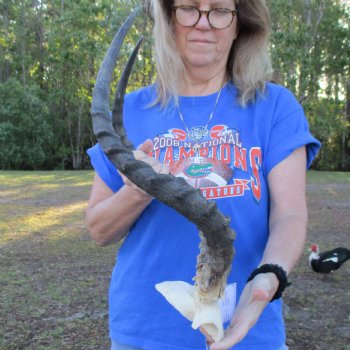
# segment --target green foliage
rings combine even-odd
[[[53,139],[53,132],[47,120],[48,112],[46,104],[40,97],[41,91],[35,85],[23,87],[17,80],[10,80],[0,86],[0,145],[1,149],[0,158],[0,165],[1,169],[37,169],[44,165],[48,156],[48,150]]]
[[[0,6],[2,25],[0,29],[0,86],[10,97],[9,104],[16,94],[6,91],[6,84],[10,79],[18,82],[17,88],[31,93],[28,97],[34,105],[42,105],[38,124],[46,127],[48,140],[39,143],[44,134],[39,131],[35,137],[22,136],[21,140],[26,140],[26,147],[20,144],[16,135],[34,133],[29,126],[35,116],[27,117],[26,105],[11,102],[17,109],[1,113],[0,138],[3,149],[0,168],[82,169],[90,167],[85,150],[95,143],[91,122],[90,107],[95,78],[104,55],[115,34],[132,9],[140,5],[138,0],[43,0],[23,0],[19,1],[3,0]],[[350,9],[340,5],[340,0],[267,0],[271,13],[272,26],[271,45],[271,55],[278,80],[295,94],[306,110],[312,131],[323,143],[323,149],[314,166],[321,169],[335,169],[350,170],[350,134],[349,123],[350,89],[349,85],[350,77],[349,61],[350,53]],[[155,72],[152,48],[152,27],[146,16],[139,16],[124,44],[114,74],[114,82],[118,80],[129,55],[141,35],[144,39],[129,82],[128,92],[149,84],[154,80]],[[15,114],[27,128],[20,132],[20,126],[7,116]],[[111,100],[116,89],[112,87]]]
[[[337,170],[342,162],[343,152],[342,148],[343,146],[342,139],[343,141],[344,132],[350,127],[343,116],[344,112],[344,108],[343,104],[333,100],[327,99],[323,99],[316,101],[309,102],[306,108],[306,112],[309,118],[314,136],[320,140],[323,146],[313,168],[320,169]],[[350,162],[347,157],[347,162]]]
[[[350,11],[340,4],[339,0],[299,0],[295,1],[287,0],[269,0],[271,11],[273,28],[271,40],[271,53],[277,76],[280,82],[293,91],[305,109],[314,135],[322,141],[323,147],[314,165],[315,168],[333,170],[337,169],[350,170],[349,148],[350,136],[349,116],[347,116],[346,106],[349,102],[350,96],[347,84],[349,77],[350,37],[349,33]]]

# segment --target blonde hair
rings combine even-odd
[[[238,102],[243,106],[255,101],[257,93],[263,94],[266,86],[266,81],[270,79],[272,70],[270,58],[268,50],[268,45],[270,30],[270,17],[266,4],[264,0],[234,0],[238,14],[237,16],[238,20],[237,25],[238,35],[231,48],[227,64],[227,75],[229,79],[233,81],[239,92]],[[182,76],[184,68],[183,64],[176,47],[171,18],[173,1],[156,0],[152,0],[152,7],[154,22],[154,44],[157,73],[158,102],[164,105],[172,98],[177,98],[178,77]]]

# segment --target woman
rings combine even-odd
[[[272,350],[286,349],[282,311],[281,292],[287,285],[287,277],[303,250],[306,235],[307,213],[305,194],[305,173],[321,145],[310,134],[302,108],[287,89],[268,82],[271,70],[268,52],[269,16],[264,0],[183,0],[167,1],[153,0],[155,48],[158,75],[156,84],[131,93],[126,97],[124,107],[124,121],[129,139],[140,146],[134,154],[137,159],[147,162],[159,173],[168,173],[185,178],[190,185],[200,188],[205,199],[215,200],[220,211],[231,218],[231,225],[237,236],[234,244],[236,252],[228,280],[228,297],[222,305],[226,328],[225,337],[217,343],[202,329],[203,334],[192,329],[190,322],[174,310],[154,287],[157,283],[169,280],[180,280],[190,283],[195,273],[199,239],[196,227],[175,211],[146,194],[117,171],[97,145],[88,151],[96,172],[86,217],[91,235],[99,245],[104,245],[124,238],[112,276],[109,295],[111,349],[204,349],[207,342],[212,350],[227,349]]]

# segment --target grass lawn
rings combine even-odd
[[[102,248],[96,246],[89,236],[84,220],[84,211],[86,207],[93,177],[93,171],[27,172],[1,171],[0,176],[0,350],[34,349],[38,350],[85,349],[109,349],[107,314],[107,293],[110,274],[115,260],[117,245]],[[332,207],[336,200],[349,208],[350,173],[308,172],[308,178],[310,203],[315,209],[311,209],[311,231],[327,224],[316,215],[325,196]],[[336,347],[331,335],[325,347],[305,347],[314,329],[309,332],[298,334],[299,339],[291,339],[292,350],[317,349],[348,350],[350,347]],[[293,302],[302,304],[301,297],[296,290],[295,299],[292,294],[289,298],[288,306],[293,310]],[[298,324],[298,318],[289,314],[288,321],[291,329]],[[310,280],[309,272],[303,266],[296,271],[301,275],[306,274]],[[343,210],[337,218],[338,222],[344,215]]]
[[[79,172],[0,172],[0,334],[0,349],[5,350],[34,349],[38,350],[83,349],[108,349],[107,326],[107,291],[111,270],[115,259],[116,245],[104,248],[97,247],[90,238],[84,222],[84,211],[86,207],[93,176],[91,171]]]

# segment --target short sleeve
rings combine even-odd
[[[288,113],[282,112],[283,111],[278,112],[271,129],[265,162],[265,170],[267,175],[271,170],[271,169],[291,154],[294,150],[305,145],[307,153],[307,168],[309,168],[319,150],[321,145],[319,141],[311,135],[306,117],[301,107],[298,102],[289,96],[289,101],[285,105],[285,107],[289,105],[293,111]]]
[[[99,144],[97,144],[91,148],[87,150],[87,154],[89,155],[92,166],[96,172],[100,177],[113,192],[117,192],[123,185],[123,181],[116,168],[104,153]]]

